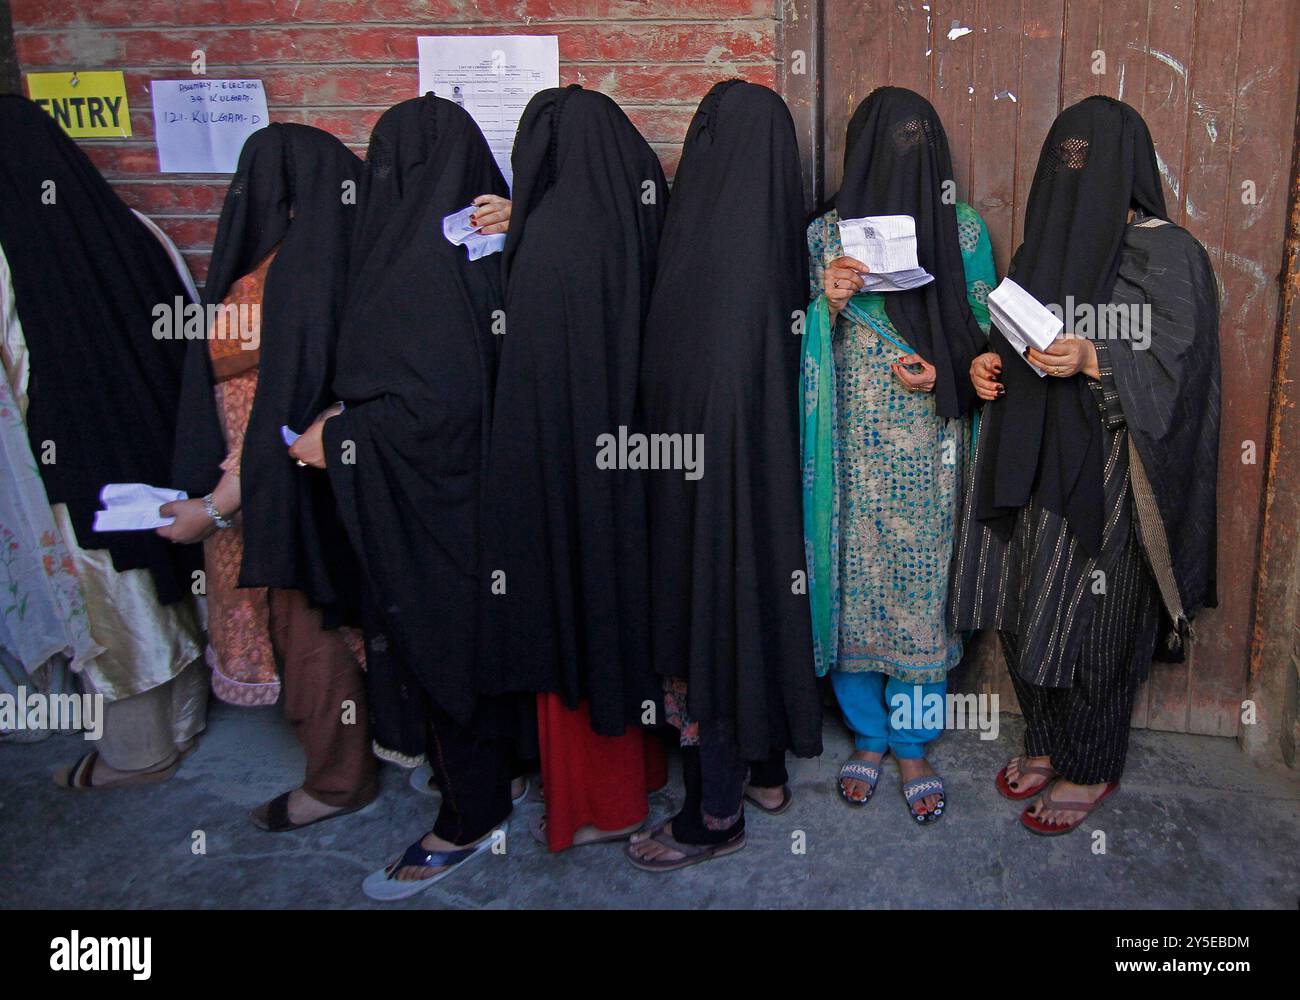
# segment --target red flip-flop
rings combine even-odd
[[[1024,756],[1018,756],[1011,761],[998,772],[995,781],[996,788],[1002,796],[1008,799],[1017,801],[1026,799],[1041,793],[1051,780],[1058,776],[1054,769],[1038,765],[1032,765],[1028,763],[1029,758]],[[1012,762],[1018,763],[1018,771],[1020,775],[1037,774],[1044,776],[1048,780],[1031,788],[1016,790],[1011,788],[1007,774],[1007,769]]]
[[[1102,794],[1094,802],[1054,800],[1051,796],[1051,792],[1057,782],[1053,781],[1043,791],[1040,797],[1048,808],[1082,812],[1084,816],[1072,823],[1064,824],[1056,824],[1045,822],[1030,813],[1031,806],[1025,808],[1020,817],[1022,824],[1033,833],[1042,836],[1056,836],[1068,833],[1080,826],[1090,813],[1104,802],[1121,784],[1117,781],[1108,783]]]

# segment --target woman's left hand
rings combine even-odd
[[[933,390],[937,376],[934,366],[917,354],[907,354],[891,364],[891,368],[898,379],[911,391],[924,392],[929,392]],[[918,372],[908,371],[908,365],[920,365],[922,370]]]
[[[486,235],[507,233],[512,205],[510,200],[494,194],[486,194],[475,197],[472,204],[477,207],[471,218],[471,224],[475,225],[480,233]]]
[[[216,525],[207,512],[202,499],[192,498],[165,503],[159,507],[159,516],[175,518],[172,523],[155,529],[158,535],[172,542],[183,544],[190,544],[202,541],[216,531]]]
[[[305,465],[324,470],[326,466],[323,442],[323,428],[325,421],[338,415],[343,411],[339,404],[335,404],[321,413],[289,449],[290,456]]]
[[[1089,338],[1065,334],[1056,339],[1044,352],[1032,347],[1027,350],[1026,357],[1031,363],[1051,376],[1063,378],[1082,372],[1093,378],[1100,378],[1095,346]]]

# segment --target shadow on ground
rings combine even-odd
[[[876,798],[864,809],[849,809],[834,794],[834,777],[851,744],[838,722],[827,722],[825,754],[818,760],[790,761],[795,805],[780,818],[750,811],[748,847],[736,855],[673,874],[643,874],[623,861],[620,845],[599,845],[552,856],[528,834],[527,819],[543,805],[531,800],[516,810],[505,855],[481,855],[458,873],[397,908],[493,907],[886,908],[994,907],[1295,908],[1300,894],[1300,774],[1257,768],[1227,739],[1135,731],[1124,786],[1083,828],[1066,837],[1038,838],[1019,827],[1016,804],[1000,799],[991,782],[998,766],[1020,746],[1021,723],[1005,715],[999,739],[982,742],[974,731],[947,733],[931,757],[946,781],[949,809],[935,827],[915,828],[897,789],[897,767],[888,762]],[[435,802],[410,790],[406,773],[386,766],[382,798],[360,813],[292,834],[270,835],[255,829],[245,817],[248,809],[297,783],[302,756],[275,709],[246,710],[214,704],[202,744],[170,782],[144,788],[75,794],[55,788],[48,773],[88,749],[79,736],[60,734],[34,744],[0,744],[0,907],[325,908],[373,906],[358,888],[364,875],[387,862],[432,824]],[[652,800],[652,817],[670,815],[681,792],[676,778]],[[195,831],[205,834],[206,855],[192,853]]]

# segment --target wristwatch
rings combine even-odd
[[[227,529],[233,526],[233,520],[222,516],[216,507],[213,494],[211,493],[203,497],[202,501],[205,511],[219,529]]]

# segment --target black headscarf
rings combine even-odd
[[[257,389],[244,441],[240,472],[244,551],[239,585],[302,589],[316,605],[332,608],[355,621],[357,568],[337,517],[327,475],[295,465],[281,437],[282,424],[301,433],[334,398],[331,387],[338,329],[346,287],[350,235],[355,217],[361,160],[331,134],[306,125],[276,123],[254,133],[245,142],[222,211],[204,295],[205,304],[221,303],[237,280],[252,271],[278,246],[276,256],[267,272],[261,314]],[[175,474],[180,486],[199,496],[216,486],[226,449],[216,412],[211,361],[207,342],[192,341],[187,359]]]
[[[399,104],[382,115],[373,132],[363,175],[352,259],[352,278],[340,332],[334,390],[347,409],[324,424],[325,455],[340,514],[364,568],[389,643],[396,643],[395,669],[407,670],[435,703],[461,725],[480,728],[475,641],[480,488],[489,422],[495,348],[492,325],[502,306],[500,263],[495,255],[470,263],[465,249],[448,242],[440,222],[483,193],[508,193],[482,132],[467,113],[453,102],[428,95]]]
[[[813,664],[808,598],[793,582],[805,570],[800,491],[798,393],[800,346],[795,319],[807,305],[807,256],[798,147],[791,115],[780,97],[766,87],[730,79],[711,88],[688,129],[665,229],[646,339],[641,385],[647,431],[704,436],[704,476],[691,482],[676,470],[649,472],[651,587],[654,665],[658,673],[687,680],[690,715],[700,721],[732,723],[744,758],[758,760],[783,747],[807,757],[821,752],[820,697]]]
[[[1067,296],[1075,304],[1096,307],[1110,302],[1120,263],[1120,254],[1130,206],[1147,216],[1167,218],[1154,147],[1145,122],[1133,108],[1112,98],[1094,95],[1059,114],[1044,143],[1027,204],[1024,242],[1014,256],[1008,275],[1043,304],[1067,308]],[[1100,549],[1102,530],[1102,433],[1096,405],[1082,373],[1067,378],[1039,377],[998,332],[990,338],[1001,359],[1006,396],[989,406],[990,457],[979,485],[978,517],[1005,533],[1010,531],[1012,514],[1034,496],[1048,509],[1064,517],[1087,553],[1095,555]],[[1066,310],[1067,333],[1073,316]]]
[[[938,413],[944,417],[961,416],[975,399],[969,376],[970,363],[986,342],[969,308],[952,185],[953,173],[946,133],[935,109],[926,99],[912,91],[894,86],[875,89],[859,106],[848,124],[843,183],[833,203],[842,219],[897,214],[915,218],[918,263],[936,279],[917,289],[885,294],[886,313],[907,344],[936,368],[935,394]]]
[[[606,95],[573,86],[535,94],[521,120],[512,157],[514,200],[505,254],[507,305],[485,504],[485,554],[482,583],[486,664],[501,691],[559,692],[571,707],[588,698],[593,729],[603,735],[618,735],[656,692],[648,655],[646,536],[643,473],[597,467],[597,438],[633,430],[644,318],[648,307],[667,192],[658,158],[621,109]],[[494,592],[492,573],[504,572],[505,593]]]
[[[155,337],[155,306],[172,310],[175,301],[188,302],[188,295],[164,247],[114,192],[80,149],[39,106],[18,95],[3,95],[0,102],[0,240],[10,267],[16,303],[30,358],[28,431],[50,503],[66,503],[78,545],[87,549],[108,549],[117,570],[149,568],[160,600],[167,604],[189,595],[188,573],[198,566],[199,552],[174,546],[151,532],[96,533],[92,529],[100,488],[109,483],[137,482],[168,486],[185,340]],[[48,442],[54,446],[53,461],[44,461]]]

